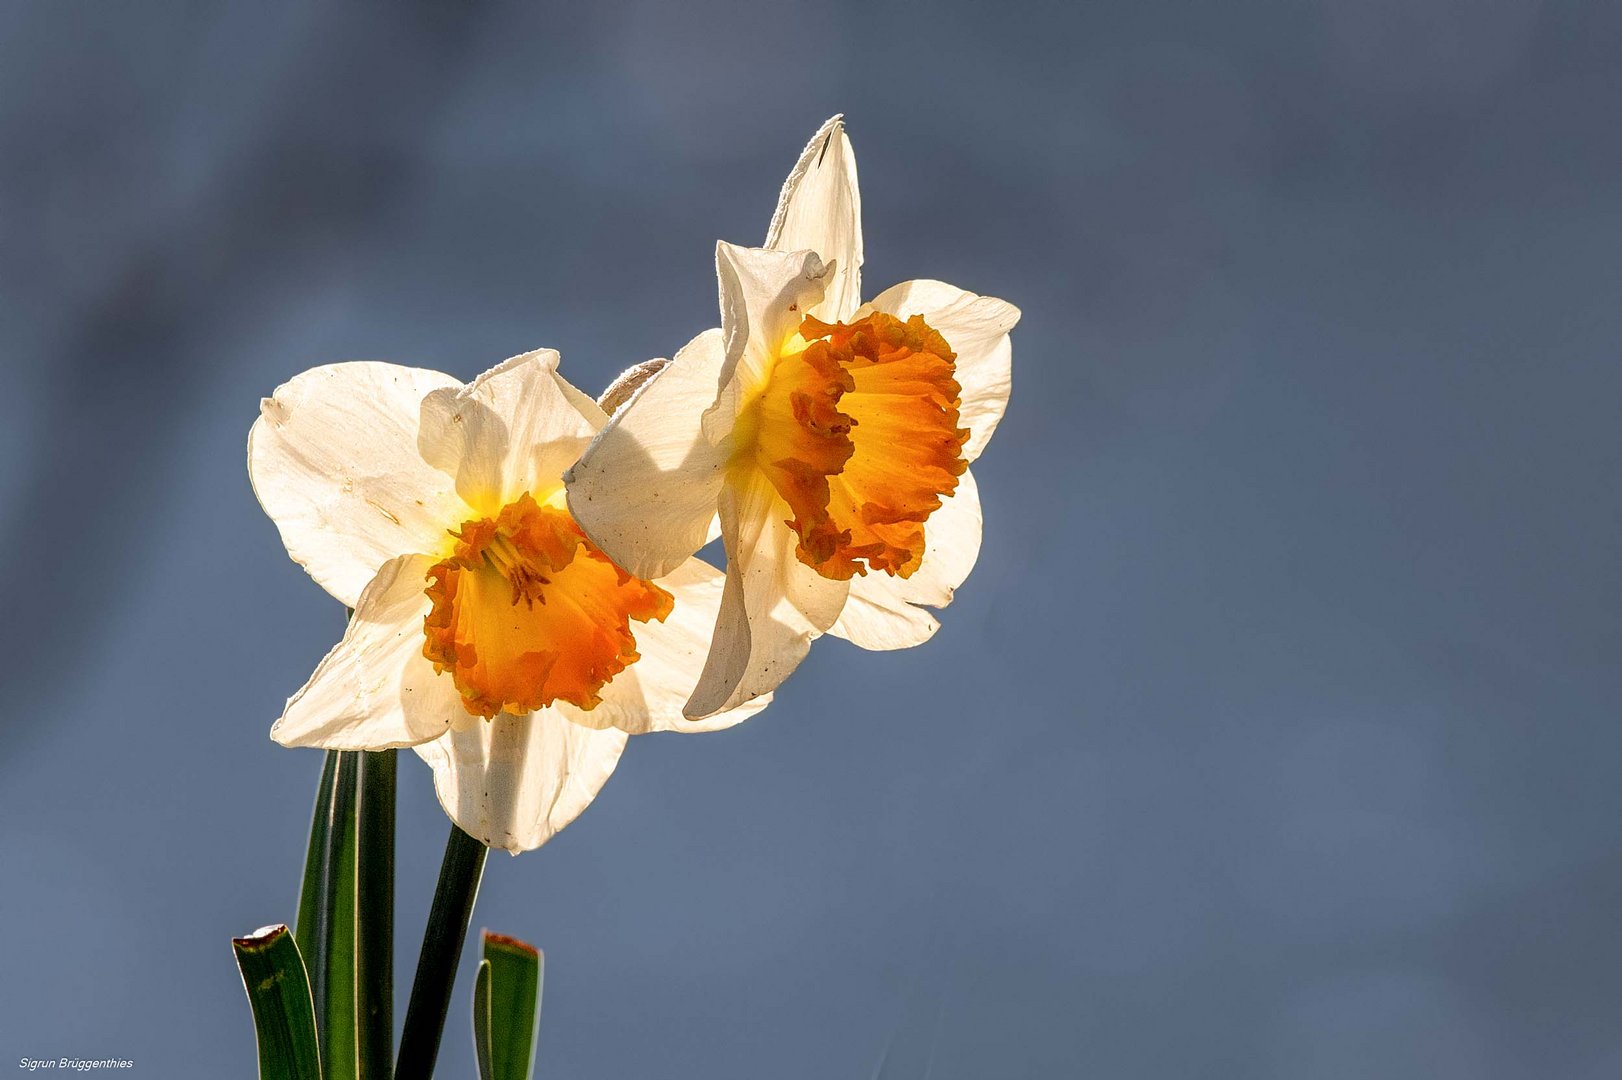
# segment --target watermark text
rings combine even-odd
[[[53,1070],[84,1072],[100,1070],[132,1069],[135,1063],[131,1059],[115,1058],[86,1059],[65,1057],[40,1059],[22,1056],[19,1060],[19,1068],[24,1071]]]

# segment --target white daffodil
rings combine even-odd
[[[944,607],[977,560],[981,526],[979,498],[968,465],[980,454],[1001,418],[1010,389],[1010,332],[1020,314],[1011,304],[936,281],[907,281],[862,304],[860,201],[853,153],[838,116],[812,138],[785,184],[763,250],[717,245],[722,327],[700,335],[642,383],[568,475],[568,505],[593,542],[631,572],[657,577],[700,548],[718,509],[728,560],[725,594],[705,670],[686,708],[691,717],[710,717],[770,691],[798,665],[815,637],[828,630],[868,649],[903,648],[925,641],[939,626],[926,606]]]
[[[723,592],[722,574],[699,559],[679,560],[649,581],[624,573],[587,539],[567,512],[561,475],[608,419],[599,406],[557,375],[557,353],[542,349],[507,361],[467,385],[438,372],[375,362],[333,364],[303,372],[266,399],[248,440],[249,469],[256,494],[291,554],[331,596],[355,610],[343,638],[290,701],[270,734],[281,744],[352,750],[412,746],[433,769],[438,797],[455,824],[489,846],[516,851],[538,847],[575,818],[607,781],[631,733],[694,729],[681,710],[696,681]],[[708,730],[734,724],[753,708],[714,718]]]

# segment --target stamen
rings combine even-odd
[[[509,537],[498,533],[484,549],[484,558],[487,563],[510,582],[512,587],[511,605],[516,605],[522,599],[531,609],[535,602],[545,603],[545,597],[541,590],[543,586],[550,584],[550,579],[543,575],[526,561]]]

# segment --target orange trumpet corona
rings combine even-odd
[[[588,710],[599,703],[601,687],[639,658],[630,623],[664,619],[674,607],[671,593],[625,572],[588,541],[567,512],[536,503],[527,492],[491,518],[471,520],[450,533],[457,540],[452,555],[430,567],[426,592],[433,604],[424,621],[424,654],[440,673],[449,672],[468,712],[489,719],[504,709],[520,715],[563,701]]]
[[[907,578],[923,558],[925,521],[955,489],[967,465],[961,450],[970,433],[959,425],[960,386],[955,379],[955,354],[943,337],[916,314],[907,320],[876,312],[851,323],[827,323],[807,316],[792,344],[805,346],[780,356],[756,405],[753,448],[756,464],[796,514],[788,524],[798,536],[797,557],[824,577],[846,580],[872,569]]]

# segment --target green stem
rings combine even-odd
[[[457,965],[470,922],[488,851],[483,844],[452,824],[407,1008],[394,1080],[430,1080],[451,999]]]
[[[389,1080],[393,1062],[393,926],[397,751],[389,750],[359,754],[359,796],[356,953],[358,1080]]]

